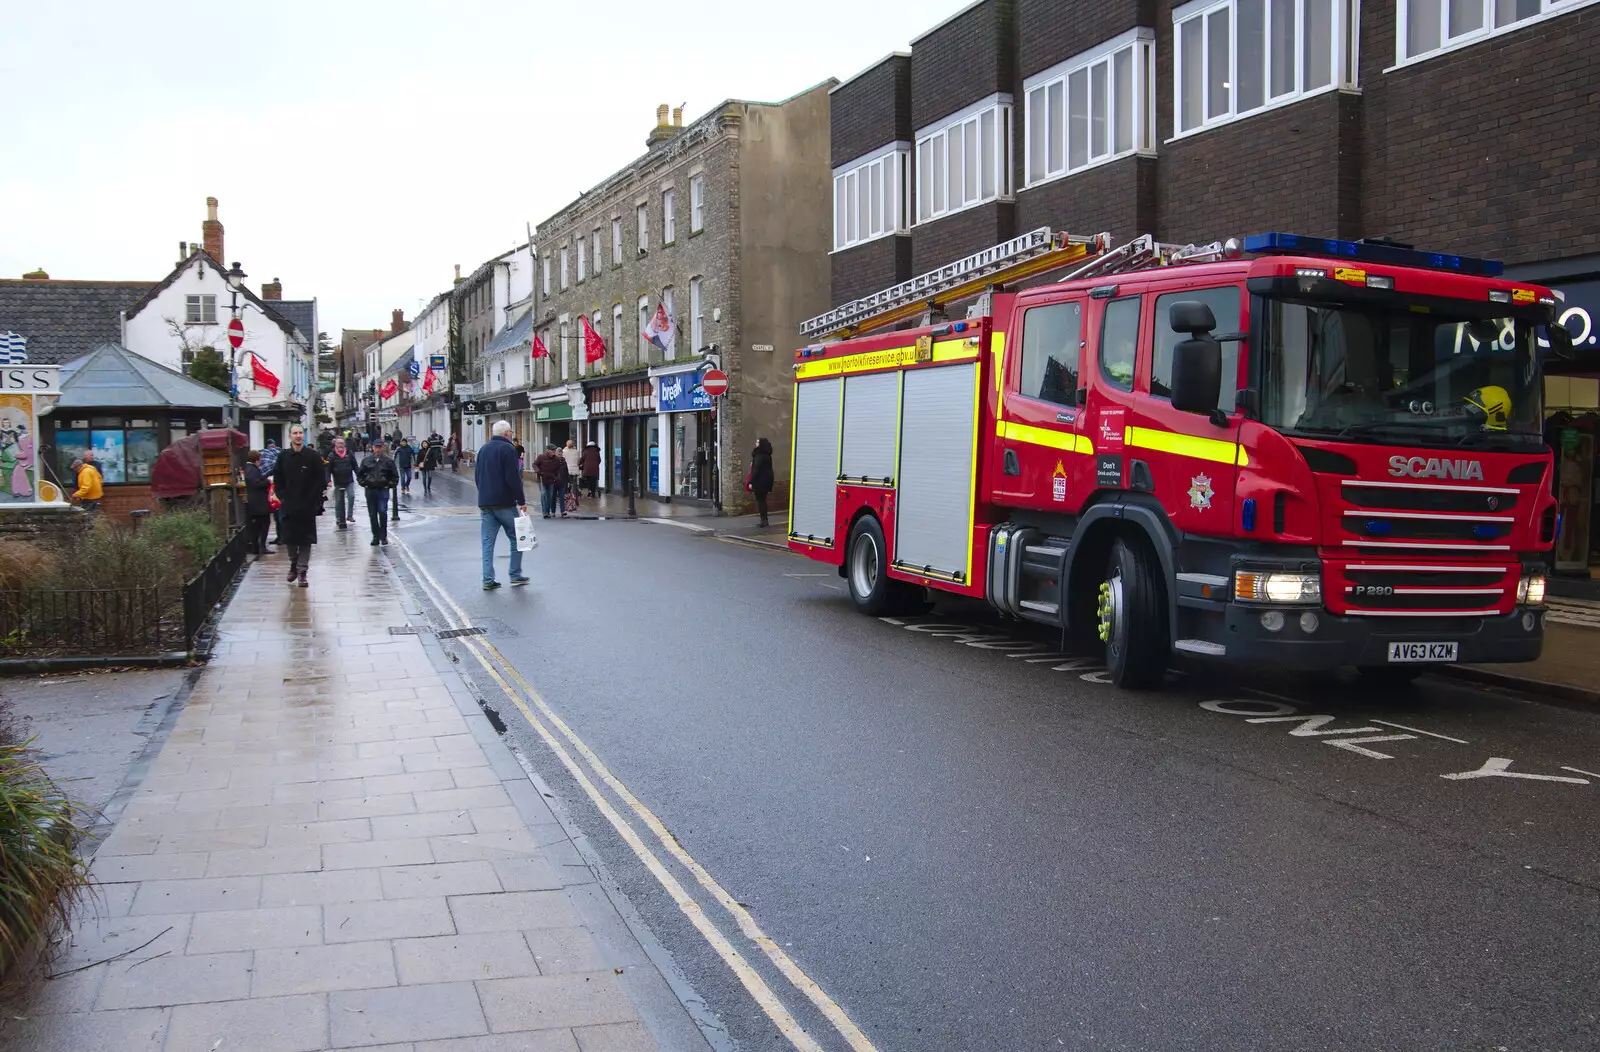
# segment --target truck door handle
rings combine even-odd
[[[1008,476],[1020,476],[1020,465],[1019,460],[1015,451],[1011,449],[1004,450],[1004,474]]]

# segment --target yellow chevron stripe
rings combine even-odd
[[[1248,465],[1249,461],[1246,451],[1233,441],[1192,436],[1160,430],[1129,426],[1125,430],[1125,444],[1130,447],[1150,449],[1225,464]]]

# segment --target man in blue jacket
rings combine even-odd
[[[516,447],[509,438],[512,429],[509,422],[502,420],[492,424],[492,438],[478,450],[474,465],[474,476],[478,497],[482,551],[482,586],[485,591],[502,587],[494,574],[494,557],[497,535],[503,530],[508,539],[510,551],[510,581],[513,586],[526,585],[529,579],[522,574],[522,553],[516,546],[515,519],[518,512],[526,514],[526,501]]]

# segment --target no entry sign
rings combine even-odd
[[[228,337],[231,346],[235,349],[241,348],[245,337],[245,330],[241,319],[236,317],[231,319],[227,327]]]
[[[706,393],[714,397],[724,395],[729,386],[727,374],[719,370],[709,369],[702,376],[702,386]]]

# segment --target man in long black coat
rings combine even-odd
[[[279,456],[274,468],[275,490],[281,502],[281,541],[289,546],[290,562],[288,582],[308,587],[307,572],[311,546],[317,544],[316,519],[323,511],[327,481],[325,462],[315,449],[306,444],[304,427],[297,425],[291,427],[289,445]]]

